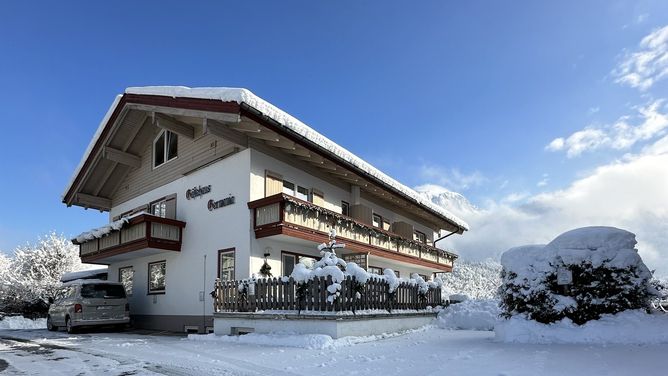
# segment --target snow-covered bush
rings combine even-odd
[[[604,314],[611,314],[632,309],[647,308],[649,301],[649,282],[652,274],[642,261],[635,247],[635,235],[630,232],[610,227],[586,227],[564,233],[545,246],[536,245],[513,248],[504,253],[501,258],[503,283],[499,290],[504,317],[509,318],[518,315],[543,323],[550,323],[567,318],[578,324],[597,319]],[[563,280],[559,282],[558,274]]]
[[[498,288],[501,284],[501,266],[498,261],[489,259],[482,261],[470,261],[458,260],[455,264],[451,273],[444,273],[440,275],[443,282],[443,291],[444,299],[451,295],[466,295],[474,299],[489,299],[496,296]]]
[[[81,270],[84,268],[79,258],[77,247],[71,243],[68,239],[61,235],[52,232],[40,237],[36,243],[17,247],[14,253],[13,257],[0,260],[0,272],[0,285],[2,289],[2,295],[0,295],[0,311],[19,313],[34,314],[40,312],[29,312],[38,307],[45,307],[41,302],[54,295],[60,284],[61,277],[64,273]]]

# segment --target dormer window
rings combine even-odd
[[[178,135],[170,131],[164,130],[156,137],[153,146],[153,168],[157,167],[177,157],[178,143]]]

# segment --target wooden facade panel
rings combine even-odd
[[[181,231],[180,227],[172,225],[161,223],[151,222],[151,235],[153,238],[166,239],[166,240],[179,241],[180,237],[180,231]]]
[[[153,168],[153,141],[160,131],[157,127],[151,126],[153,131],[141,154],[141,166],[129,172],[112,196],[112,204],[116,206],[133,198],[169,183],[183,176],[187,169],[197,167],[199,162],[204,163],[216,156],[223,156],[231,151],[232,143],[212,135],[205,135],[194,140],[183,137],[178,137],[178,157],[156,168]]]
[[[283,189],[283,179],[281,175],[274,173],[270,171],[265,171],[265,197],[271,196],[275,194],[281,193]]]
[[[118,232],[112,232],[112,233],[106,236],[99,238],[99,246],[100,250],[101,250],[115,246],[119,245],[120,243],[120,238]]]
[[[142,239],[146,237],[146,225],[143,223],[139,223],[126,228],[122,229],[121,234],[121,242],[124,243],[130,242],[135,240]]]
[[[94,253],[98,251],[98,244],[96,240],[92,240],[81,244],[80,247],[80,253],[82,256],[88,254]]]
[[[280,221],[280,203],[275,203],[270,205],[258,208],[255,211],[255,223],[256,227],[265,225],[271,223],[275,223]]]

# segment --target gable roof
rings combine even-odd
[[[470,229],[467,223],[442,207],[436,205],[415,191],[387,175],[302,122],[246,89],[238,88],[212,87],[192,88],[177,86],[149,86],[145,87],[130,87],[125,90],[125,95],[152,96],[214,100],[224,102],[233,102],[254,111],[274,122],[285,130],[299,137],[313,145],[329,156],[351,167],[358,172],[373,179],[412,202],[455,225],[461,232]],[[118,95],[114,101],[100,124],[63,194],[63,202],[70,192],[105,128],[111,126],[110,121],[124,95]]]

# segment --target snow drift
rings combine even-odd
[[[438,326],[445,329],[472,330],[483,330],[490,331],[494,329],[500,313],[497,300],[491,299],[485,299],[483,300],[467,300],[460,303],[450,305],[439,313],[438,318]]]
[[[641,310],[631,310],[612,315],[604,315],[598,320],[590,321],[582,325],[576,325],[570,319],[566,318],[552,324],[543,324],[520,317],[516,317],[500,321],[495,328],[495,337],[498,342],[506,342],[544,344],[560,343],[569,344],[668,344],[668,315],[662,314],[648,314]]]

